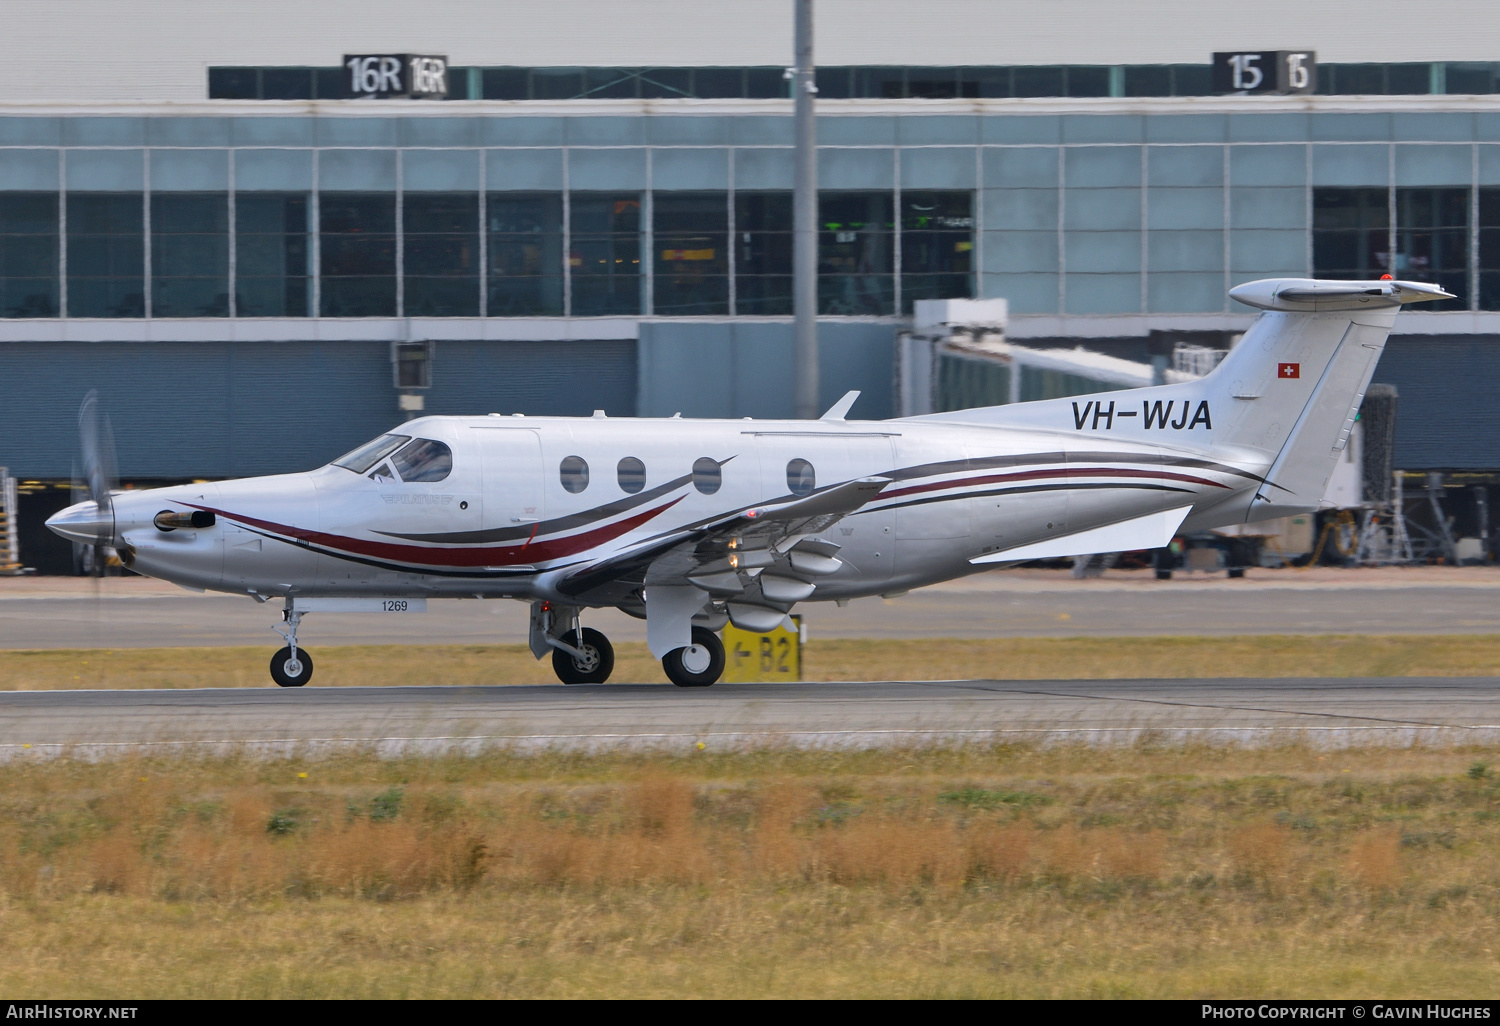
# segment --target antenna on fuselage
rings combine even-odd
[[[859,390],[850,390],[820,417],[820,421],[844,421],[851,407],[861,394]]]

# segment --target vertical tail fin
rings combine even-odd
[[[1163,445],[1202,452],[1266,470],[1265,481],[1246,507],[1222,510],[1233,519],[1253,521],[1316,509],[1349,435],[1361,401],[1401,305],[1453,297],[1435,285],[1400,281],[1327,281],[1307,279],[1269,279],[1242,284],[1229,293],[1239,302],[1265,311],[1214,371],[1202,379],[1178,384],[927,415],[916,419],[1060,432],[1077,438],[1080,450],[1104,441]]]
[[[1224,396],[1219,404],[1228,416],[1214,443],[1255,448],[1275,455],[1261,485],[1245,517],[1249,522],[1316,509],[1351,432],[1360,404],[1402,303],[1451,298],[1436,286],[1387,280],[1356,282],[1280,279],[1248,283],[1230,291],[1233,298],[1266,311],[1203,385]]]

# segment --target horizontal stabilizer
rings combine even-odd
[[[1265,279],[1242,284],[1230,290],[1230,296],[1241,303],[1264,310],[1306,312],[1358,311],[1364,309],[1456,298],[1435,284],[1390,280],[1344,281],[1304,279]]]
[[[1159,548],[1167,545],[1193,507],[1184,506],[1175,509],[1159,512],[1101,527],[973,558],[970,564],[1005,563],[1050,558],[1057,558],[1113,552],[1125,552]]]

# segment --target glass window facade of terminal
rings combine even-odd
[[[397,317],[396,228],[396,198],[394,193],[326,192],[320,195],[319,225],[321,301],[320,314],[326,317]]]
[[[731,311],[728,243],[730,213],[727,192],[658,193],[654,198],[653,209],[655,267],[654,272],[654,312],[664,315],[727,315]]]
[[[1397,233],[1393,274],[1399,277],[1436,283],[1459,298],[1434,305],[1441,309],[1468,309],[1470,251],[1471,197],[1469,188],[1426,187],[1422,188],[1396,188],[1395,195]]]
[[[486,201],[488,250],[487,311],[490,316],[561,316],[565,313],[563,206],[561,193],[489,193]]]
[[[1500,188],[1480,188],[1478,192],[1477,271],[1479,308],[1488,310],[1500,309]]]
[[[1384,188],[1318,188],[1313,193],[1313,272],[1316,277],[1339,279],[1371,279],[1389,271],[1391,246],[1388,191]]]
[[[403,259],[404,313],[408,316],[478,316],[480,311],[480,243],[479,198],[478,193],[409,192],[403,196]]]
[[[790,117],[741,114],[451,116],[430,103],[418,114],[362,115],[0,119],[0,245],[0,318],[789,317],[794,307]],[[1370,278],[1385,273],[1433,280],[1458,296],[1446,309],[1500,310],[1500,145],[1490,141],[1497,113],[1465,110],[1244,112],[1222,112],[917,114],[820,117],[817,296],[824,317],[900,318],[921,298],[1006,297],[1013,315],[1093,316],[1245,313],[1225,297],[1236,283],[1271,276]]]
[[[792,313],[792,195],[790,191],[641,193],[409,192],[393,192],[287,191],[115,193],[0,192],[0,318],[55,317],[60,311],[59,206],[66,204],[66,316],[95,318],[310,317],[788,316]],[[918,299],[973,296],[974,198],[971,192],[902,193],[903,218],[898,232],[895,194],[887,191],[833,191],[820,197],[819,308],[826,315],[891,316]]]
[[[787,315],[793,312],[792,272],[793,262],[793,223],[792,194],[788,192],[740,192],[735,197],[735,296],[737,313],[756,315]]]
[[[975,220],[972,194],[965,192],[912,192],[902,192],[902,240],[901,244],[903,313],[911,313],[913,301],[919,299],[939,299],[969,296],[973,265]]]
[[[641,265],[641,218],[642,198],[639,194],[575,193],[570,196],[571,220],[569,263],[572,287],[570,310],[574,316],[635,315],[644,313],[644,278]]]
[[[145,265],[144,198],[141,192],[66,193],[66,258],[67,312],[70,317],[114,318],[136,318],[145,316]]]
[[[58,266],[59,195],[47,192],[0,192],[0,317],[13,318],[56,317],[59,311],[59,279],[52,270]]]
[[[237,263],[235,274],[236,315],[244,317],[303,317],[312,315],[312,283],[314,279],[310,241],[311,196],[306,192],[239,192],[235,198],[235,248]]]
[[[1336,279],[1372,279],[1388,273],[1398,277],[1437,283],[1459,298],[1428,305],[1431,310],[1469,308],[1470,222],[1471,191],[1466,188],[1403,187],[1390,190],[1383,188],[1314,188],[1313,193],[1313,276]]]
[[[229,315],[229,256],[228,193],[219,192],[160,192],[151,194],[151,315],[158,317],[223,317]]]
[[[891,315],[895,312],[893,196],[887,192],[831,192],[819,196],[818,303],[820,313],[847,316]]]

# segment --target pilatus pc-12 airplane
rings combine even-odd
[[[313,662],[296,637],[302,616],[315,611],[417,612],[428,598],[511,598],[531,603],[530,644],[537,659],[549,653],[563,683],[603,683],[613,670],[613,648],[603,633],[579,624],[583,610],[613,606],[646,620],[649,648],[678,686],[710,686],[723,672],[724,648],[716,633],[727,621],[755,632],[773,629],[798,602],[888,595],[995,567],[1035,559],[1161,547],[1176,534],[1316,510],[1401,304],[1452,297],[1434,285],[1391,280],[1339,281],[1276,278],[1237,286],[1229,295],[1264,312],[1212,374],[1192,382],[874,422],[846,421],[853,392],[817,421],[436,416],[413,420],[313,472],[121,492],[111,491],[90,404],[80,414],[92,498],[52,516],[50,529],[80,543],[113,547],[128,568],[181,586],[284,600],[284,647],[272,658],[271,676],[281,687],[303,686],[312,676]]]

